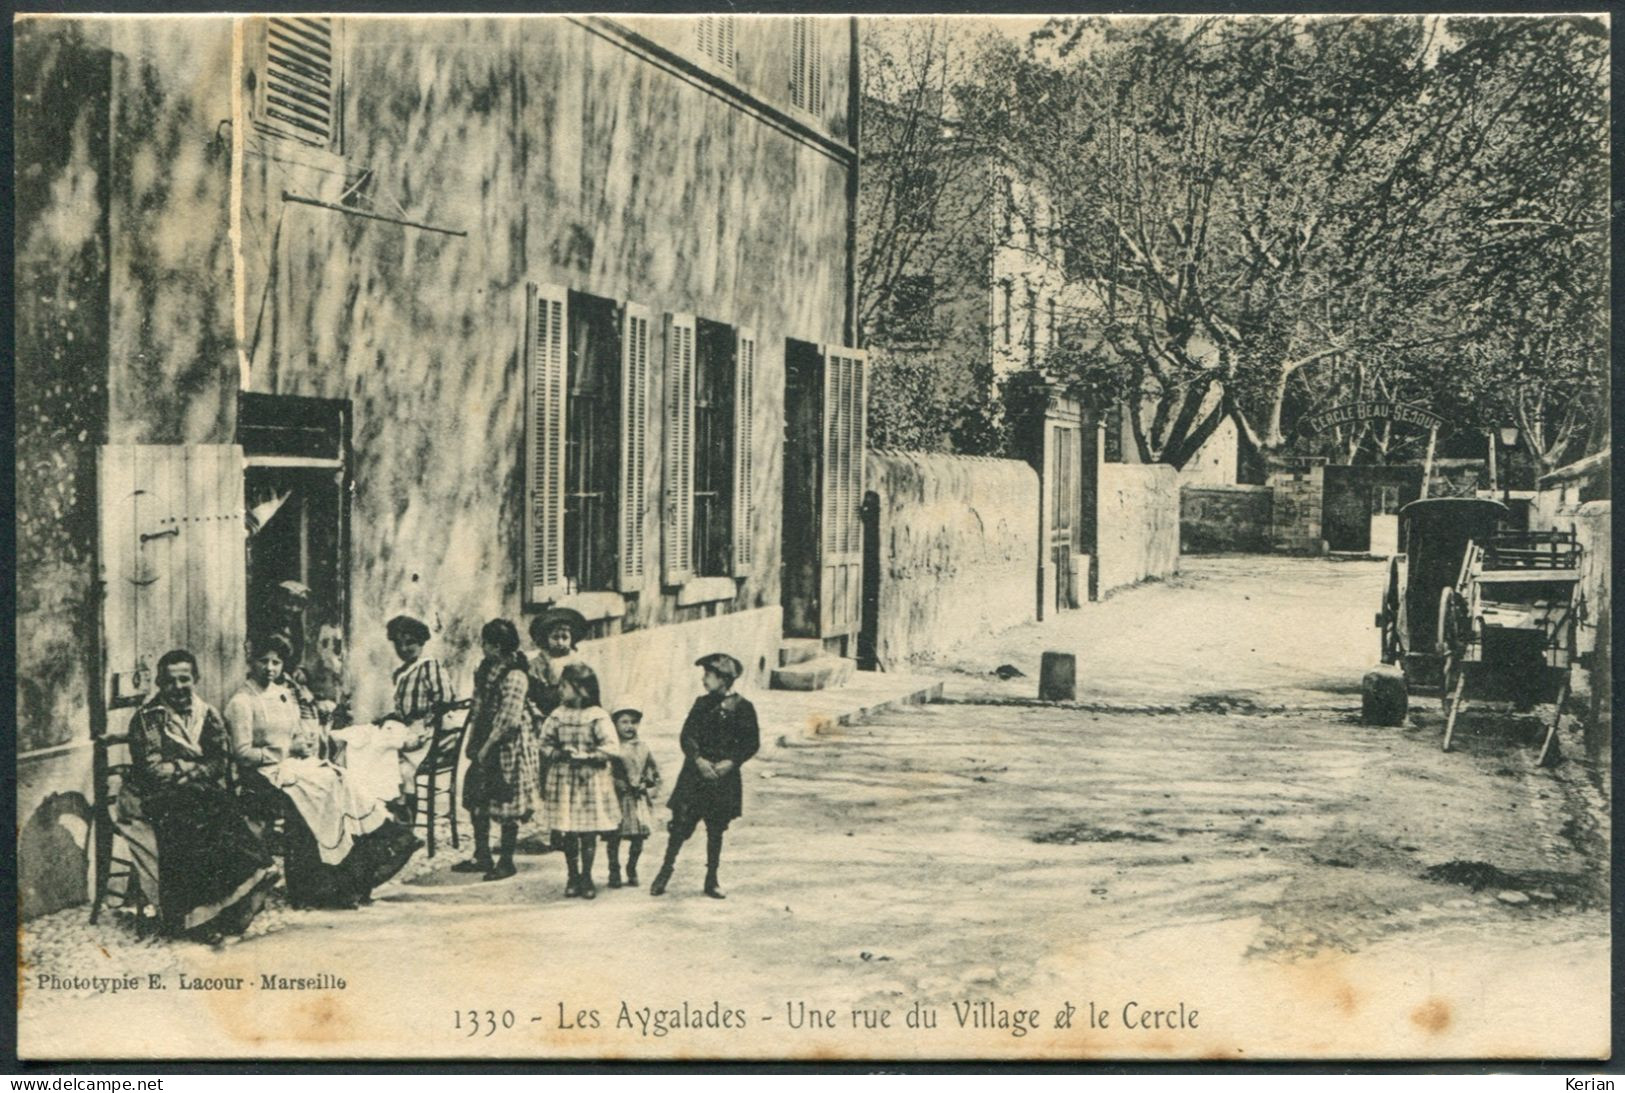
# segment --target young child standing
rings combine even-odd
[[[474,705],[470,715],[466,749],[471,761],[463,782],[464,805],[471,817],[475,847],[473,859],[452,866],[456,872],[480,872],[488,882],[515,876],[514,856],[519,824],[531,816],[539,777],[529,709],[527,661],[520,649],[517,630],[509,620],[499,618],[490,621],[480,631],[484,658],[476,671]],[[501,824],[500,857],[493,863],[489,843],[491,822]]]
[[[565,896],[593,899],[597,894],[591,877],[597,834],[614,832],[622,822],[610,766],[619,751],[616,735],[608,714],[601,708],[598,681],[592,670],[583,663],[572,663],[560,672],[561,703],[547,718],[542,729],[542,748],[549,761],[544,781],[543,823],[553,834],[554,844],[562,843],[569,871]]]
[[[536,647],[529,657],[529,669],[531,680],[531,698],[544,718],[560,704],[560,675],[564,668],[573,663],[585,663],[576,649],[586,632],[587,624],[584,616],[571,608],[553,607],[537,616],[529,625],[529,633]]]
[[[723,835],[732,820],[742,815],[742,783],[739,767],[759,751],[759,725],[753,704],[730,690],[743,671],[738,659],[718,652],[695,661],[703,669],[702,682],[706,693],[697,699],[685,722],[679,739],[685,760],[668,805],[672,815],[663,863],[651,886],[650,895],[663,895],[682,845],[703,819],[707,832],[707,868],[704,893],[714,899],[725,899],[717,881]]]
[[[619,828],[607,836],[609,865],[609,888],[621,888],[620,844],[624,838],[628,844],[625,878],[628,886],[638,886],[637,866],[645,838],[650,834],[652,818],[651,802],[660,785],[660,773],[648,746],[638,735],[643,714],[642,703],[634,699],[624,699],[612,707],[611,714],[619,742],[619,756],[611,765],[621,816]]]

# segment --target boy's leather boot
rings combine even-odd
[[[649,893],[653,896],[659,896],[664,893],[672,875],[676,859],[683,843],[682,839],[670,836],[666,847],[664,860],[651,885]]]
[[[722,832],[707,830],[707,867],[704,888],[705,895],[715,899],[726,899],[725,895],[720,888],[718,882],[718,873],[722,844]]]

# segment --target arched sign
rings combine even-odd
[[[1363,400],[1329,408],[1306,416],[1300,427],[1303,432],[1318,434],[1332,428],[1364,420],[1383,419],[1435,431],[1444,426],[1444,419],[1432,412],[1413,405],[1386,400]]]
[[[1299,432],[1315,435],[1336,427],[1366,420],[1387,420],[1426,429],[1428,433],[1428,442],[1423,468],[1421,497],[1426,498],[1429,494],[1438,433],[1445,422],[1443,418],[1432,412],[1413,405],[1383,399],[1363,400],[1332,407],[1309,415],[1301,419],[1297,428]]]

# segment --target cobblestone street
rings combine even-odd
[[[1185,560],[1183,575],[990,640],[932,667],[950,678],[947,701],[889,711],[816,738],[767,725],[762,755],[746,767],[746,815],[728,837],[722,904],[699,897],[704,840],[688,847],[669,895],[602,889],[596,902],[565,901],[559,855],[523,854],[517,879],[492,885],[448,871],[454,852],[420,863],[360,912],[277,912],[227,948],[134,942],[118,923],[93,928],[107,967],[58,966],[58,954],[85,948],[83,908],[34,921],[23,936],[25,975],[158,970],[223,975],[336,973],[348,986],[333,994],[197,993],[197,1004],[248,1048],[318,1038],[341,1056],[409,1030],[426,1053],[454,1055],[992,1055],[1244,1057],[1270,1056],[1290,1041],[1327,1055],[1583,1055],[1607,1048],[1607,840],[1601,793],[1581,760],[1537,770],[1528,722],[1485,714],[1468,720],[1457,752],[1442,754],[1437,700],[1417,695],[1401,729],[1360,725],[1358,679],[1378,647],[1370,624],[1383,572],[1378,564],[1252,557]],[[24,989],[23,1050],[45,1054],[87,1015],[106,1023],[108,1053],[141,1051],[140,994],[86,998]],[[1047,647],[1079,654],[1079,702],[1059,707],[1035,704],[1038,653]],[[645,1032],[638,1008],[710,1010],[741,1010],[749,1028]],[[468,1038],[457,1012],[512,1010],[514,1027]],[[1110,1013],[1110,1025],[1056,1030],[1053,1017],[1065,1002]],[[669,780],[677,773],[676,725],[649,735]],[[991,1028],[963,1026],[954,1005],[989,1000]],[[999,1009],[1041,1011],[1040,1027],[1017,1034]],[[904,1025],[916,1002],[937,1012],[934,1031]],[[643,859],[645,889],[666,839],[657,833]],[[890,1012],[887,1027],[868,1030],[853,1009]],[[834,1031],[808,1026],[812,1011],[836,1011]],[[167,1041],[162,1050],[184,1054],[207,1045]],[[1025,674],[1005,682],[990,673],[1006,663]],[[438,943],[457,923],[456,946]]]

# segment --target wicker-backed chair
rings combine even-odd
[[[155,829],[145,819],[120,812],[119,802],[121,790],[131,776],[130,735],[108,733],[94,740],[93,772],[95,795],[93,822],[95,873],[95,891],[90,914],[90,923],[96,923],[103,907],[121,907],[131,912],[140,931],[157,922],[158,906],[158,843]]]
[[[467,699],[437,708],[431,745],[416,771],[414,783],[416,805],[412,821],[414,830],[424,828],[428,856],[433,857],[436,849],[436,823],[442,798],[445,804],[444,814],[449,817],[453,849],[460,847],[458,831],[458,789],[462,750],[472,699]]]

